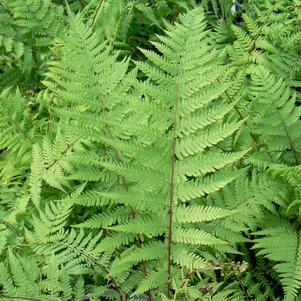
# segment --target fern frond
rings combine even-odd
[[[296,96],[292,94],[289,88],[282,79],[277,80],[274,75],[264,68],[262,67],[257,67],[252,69],[253,85],[251,88],[251,95],[253,99],[252,106],[252,111],[259,115],[253,119],[254,127],[253,132],[257,134],[262,135],[270,150],[273,151],[282,152],[286,150],[290,150],[295,163],[299,163],[298,145],[300,121],[299,123],[299,111],[295,106]],[[264,127],[266,131],[262,131]]]
[[[160,287],[164,286],[164,278],[165,280],[167,275],[165,270],[159,270],[157,271],[153,271],[140,283],[138,287],[134,293],[135,295],[139,295],[151,289],[152,290],[158,287]]]
[[[43,175],[44,169],[43,159],[42,152],[38,144],[33,145],[32,156],[31,173],[30,180],[31,196],[32,200],[36,207],[39,207],[41,194],[42,179]]]
[[[224,210],[224,209],[206,206],[190,205],[192,206],[185,207],[187,206],[179,206],[175,209],[174,213],[174,217],[175,221],[182,223],[196,223],[206,221],[210,221],[214,219],[218,219],[231,215],[231,211]]]
[[[256,249],[262,249],[257,254],[261,254],[270,259],[277,262],[274,268],[281,277],[281,281],[285,294],[284,300],[295,300],[296,297],[301,286],[301,279],[300,246],[299,242],[301,233],[289,225],[284,226],[286,227],[268,228],[254,234],[264,236],[256,239],[255,240],[256,243],[254,247]]]
[[[113,188],[102,183],[102,191],[89,190],[79,197],[74,199],[74,203],[85,206],[97,206],[103,213],[95,215],[77,227],[93,228],[99,227],[110,233],[98,246],[96,250],[121,252],[120,259],[116,259],[110,270],[111,275],[118,276],[119,283],[124,283],[134,272],[134,267],[139,265],[145,276],[145,281],[154,281],[147,277],[155,271],[152,263],[155,258],[164,263],[164,253],[168,260],[167,275],[174,264],[183,263],[185,267],[200,266],[193,260],[200,258],[193,252],[194,246],[217,245],[226,243],[207,231],[192,226],[228,216],[231,212],[217,208],[198,206],[196,201],[221,189],[241,175],[234,163],[245,155],[246,151],[225,153],[219,150],[219,144],[232,136],[242,125],[244,121],[231,120],[227,118],[234,105],[223,99],[224,93],[229,87],[229,82],[223,81],[223,76],[228,72],[218,55],[218,51],[212,47],[203,14],[199,7],[181,17],[181,21],[174,26],[169,26],[165,36],[158,36],[160,42],[153,45],[158,45],[159,54],[150,50],[142,51],[149,61],[145,63],[137,62],[136,66],[149,78],[144,82],[133,81],[134,89],[125,90],[131,96],[126,98],[128,109],[119,120],[101,123],[102,129],[97,129],[99,135],[93,140],[98,141],[113,153],[112,157],[106,155],[102,158],[92,155],[79,155],[92,165],[97,166],[105,172],[115,176],[117,180]],[[58,98],[65,98],[70,106],[77,105],[75,94],[69,97],[64,90]],[[137,283],[138,292],[151,289],[159,284],[148,284],[142,280],[141,285]],[[158,237],[164,237],[164,243],[159,244],[161,251],[150,251]],[[110,107],[104,102],[112,117],[119,110],[119,103]],[[188,255],[187,261],[180,259],[178,246],[185,246],[184,254]],[[75,18],[74,28],[82,27]],[[124,209],[132,215],[128,218],[123,214]],[[95,94],[93,99],[100,98],[101,94]],[[96,38],[89,32],[92,41]],[[95,78],[90,83],[95,86]],[[86,69],[81,73],[89,74]],[[91,126],[85,121],[84,126]],[[122,133],[118,127],[123,127]],[[186,207],[180,204],[186,202]],[[173,250],[178,253],[173,256]],[[88,49],[86,53],[92,52]],[[120,75],[125,74],[123,70]]]

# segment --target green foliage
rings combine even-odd
[[[49,47],[56,36],[61,33],[63,26],[62,17],[63,19],[63,7],[52,3],[51,0],[36,0],[18,1],[2,0],[0,4],[0,22],[2,30],[0,36],[1,85],[1,88],[8,86],[17,84],[23,86],[23,81],[28,82],[27,85],[34,85],[33,79],[39,79],[45,63],[45,56],[49,56]]]
[[[301,75],[300,52],[300,0],[223,1],[115,0],[76,0],[64,1],[38,0],[17,1],[0,0],[0,79],[0,300],[19,300],[48,301],[71,300],[146,300],[150,301],[243,300],[299,300],[301,295],[301,262],[300,239],[301,217],[301,162],[300,89]]]

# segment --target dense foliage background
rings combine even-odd
[[[0,300],[8,301],[111,300],[216,300],[301,300],[301,125],[300,120],[301,56],[301,0],[151,0],[0,0]]]

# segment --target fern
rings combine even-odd
[[[60,270],[58,266],[51,257],[49,263],[44,266],[43,271],[39,270],[39,264],[34,258],[26,257],[27,261],[23,258],[11,252],[10,251],[8,265],[1,263],[0,266],[0,283],[3,287],[0,296],[2,300],[10,300],[14,299],[21,300],[43,300],[47,301],[70,300],[70,298],[80,301],[88,295],[96,297],[97,290],[89,292],[84,288],[83,278],[79,277],[77,279],[69,276],[62,270]],[[98,288],[98,297],[99,295],[100,290]]]
[[[255,128],[254,127],[255,133],[261,135],[262,133],[259,128],[265,128],[269,123],[269,131],[265,131],[265,135],[264,139],[271,151],[282,152],[286,150],[290,150],[292,155],[291,159],[285,158],[295,164],[299,164],[298,146],[298,142],[299,115],[298,110],[294,105],[296,97],[295,95],[290,96],[290,90],[281,79],[277,80],[268,71],[263,68],[256,68],[252,74],[253,78],[253,86],[251,86],[251,93],[258,99],[253,99],[251,109],[254,114],[261,115],[258,119],[254,118]]]
[[[116,1],[110,1],[95,3],[95,8],[91,14],[90,21],[91,25],[107,39],[112,46],[126,54],[130,52],[135,55],[135,50],[137,46],[146,45],[146,40],[149,40],[150,32],[146,29],[150,28],[152,29],[151,34],[160,32],[164,27],[164,21],[168,18],[176,19],[178,14],[186,11],[190,8],[192,8],[195,3],[191,0],[180,1],[158,0],[151,2],[143,0],[139,1],[131,0],[129,1],[120,0]]]
[[[28,164],[31,158],[31,150],[34,139],[39,140],[41,135],[38,129],[39,121],[33,121],[29,111],[29,107],[25,98],[21,96],[20,91],[13,92],[9,89],[7,89],[2,91],[0,99],[1,102],[0,107],[0,114],[1,118],[0,125],[0,135],[1,141],[0,145],[2,158],[4,158],[1,163],[0,172],[2,181],[8,180],[16,176],[22,176],[26,170]],[[13,152],[17,155],[12,156]]]
[[[263,249],[257,254],[262,254],[271,260],[278,262],[274,267],[276,271],[280,274],[282,284],[284,288],[285,296],[285,300],[295,300],[300,286],[300,259],[299,232],[291,226],[287,225],[283,227],[265,229],[255,234],[260,235],[265,235],[265,237],[255,239],[256,245],[253,247]]]
[[[29,77],[31,76],[34,78],[37,74],[31,73],[32,69],[36,69],[36,72],[43,68],[43,56],[47,55],[48,49],[54,38],[62,31],[63,7],[55,4],[50,1],[35,0],[24,3],[18,0],[10,1],[2,0],[0,9],[2,29],[4,29],[0,36],[0,55],[2,64],[1,71],[1,79],[7,77],[13,71],[13,76],[16,84],[24,85],[23,81],[29,82],[33,80]],[[0,87],[9,86],[4,81]],[[10,66],[10,65],[14,66],[14,70]],[[35,65],[39,65],[37,69]]]
[[[237,1],[196,1],[144,0],[93,1],[74,0],[63,3],[57,0],[2,1],[0,5],[0,63],[0,300],[7,300],[179,300],[187,301],[196,300],[294,300],[300,297],[299,247],[301,202],[300,181],[300,64],[298,47],[300,40],[300,1],[281,0]]]
[[[152,271],[153,260],[161,260],[165,268],[164,273],[171,279],[172,251],[176,247],[183,251],[191,245],[211,245],[224,243],[207,232],[186,228],[190,223],[198,223],[226,216],[230,213],[217,208],[204,208],[189,204],[194,199],[219,190],[238,176],[238,171],[221,171],[224,166],[232,164],[245,154],[223,154],[214,146],[237,130],[242,123],[236,122],[222,122],[223,118],[231,109],[232,105],[224,101],[222,110],[215,108],[215,103],[225,89],[221,91],[213,85],[217,78],[221,77],[225,70],[220,61],[214,60],[217,53],[210,46],[206,36],[204,18],[200,9],[196,9],[183,17],[183,23],[170,28],[166,36],[158,37],[162,42],[156,44],[158,50],[162,51],[162,56],[158,56],[151,52],[144,52],[151,62],[147,64],[136,63],[139,68],[149,76],[148,91],[145,95],[145,101],[133,98],[133,105],[140,107],[149,117],[138,120],[135,114],[129,113],[125,119],[120,121],[124,131],[128,129],[131,140],[127,142],[122,136],[100,138],[100,141],[116,150],[121,161],[117,164],[103,158],[90,160],[96,165],[122,178],[120,189],[100,193],[91,191],[86,194],[87,200],[81,198],[76,200],[76,204],[111,204],[101,199],[107,199],[116,204],[123,204],[130,207],[132,212],[128,217],[115,220],[117,224],[106,228],[110,231],[136,235],[136,244],[141,255],[140,259],[129,257],[132,246],[122,252],[120,259],[116,259],[112,265],[110,274],[125,281],[128,270],[140,262],[146,275]],[[145,244],[155,239],[159,235],[166,237],[162,248],[166,250],[167,261],[161,257],[162,251],[149,251]],[[201,170],[195,174],[193,179],[189,179],[185,171],[189,169],[187,164],[194,164],[189,160],[200,160],[205,163]],[[149,199],[160,211],[155,212],[145,203],[125,202],[126,199],[135,200],[137,192],[142,199]],[[81,225],[88,228],[93,220],[93,227],[104,227],[104,215],[86,222]],[[157,286],[150,279],[138,286],[137,295]],[[188,96],[199,102],[192,110],[185,109]],[[161,94],[167,83],[170,95],[163,103]],[[158,153],[159,148],[163,159],[156,158],[149,160],[148,153]],[[179,133],[175,124],[177,121],[188,129]],[[193,65],[204,52],[209,52],[197,66]],[[151,138],[148,128],[157,132],[157,136]],[[138,93],[146,83],[136,83]],[[100,202],[90,199],[94,194],[100,196]],[[205,142],[199,145],[193,142],[197,137]],[[185,210],[194,213],[194,217],[182,214]],[[208,155],[215,162],[213,166],[206,159]],[[198,51],[191,47],[192,43],[198,43]],[[189,27],[193,28],[192,33],[187,37]],[[200,76],[201,81],[196,80],[195,75]],[[161,69],[163,59],[166,67]],[[183,166],[178,172],[178,163]],[[190,86],[184,84],[191,80]],[[188,203],[182,207],[181,202]],[[147,252],[153,255],[148,258]],[[181,262],[176,256],[176,262]],[[152,215],[147,214],[151,209]]]

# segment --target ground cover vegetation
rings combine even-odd
[[[187,0],[0,0],[0,301],[56,301],[113,300],[184,301],[301,300],[301,96],[301,0],[205,0],[201,1]]]

